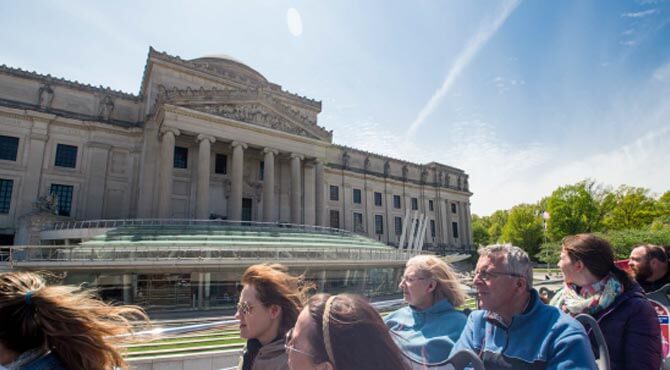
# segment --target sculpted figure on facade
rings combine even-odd
[[[469,191],[469,186],[468,177],[465,177],[464,182],[464,189],[465,191]]]
[[[460,175],[457,180],[457,188],[460,190],[462,190],[462,181]]]
[[[101,100],[98,117],[106,121],[110,119],[112,111],[113,111],[114,107],[114,103],[110,95],[105,95],[103,99]]]
[[[407,165],[403,165],[402,170],[402,179],[406,181],[408,177],[408,169]]]
[[[371,157],[367,156],[364,161],[364,170],[367,172],[369,170],[370,164],[370,158]]]
[[[342,166],[346,169],[348,169],[349,168],[350,156],[346,150],[342,155]]]
[[[38,90],[38,104],[40,108],[47,109],[51,108],[54,96],[54,92],[49,83],[45,82]]]
[[[445,186],[448,187],[450,186],[450,175],[447,173],[445,173],[445,179],[444,177]]]
[[[384,177],[388,177],[390,173],[390,161],[386,160],[384,164],[384,169],[383,171]]]

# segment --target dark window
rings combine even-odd
[[[374,202],[375,206],[382,206],[382,194],[378,192],[375,192],[374,195]]]
[[[452,222],[452,233],[454,238],[458,238],[458,223],[456,222]]]
[[[434,211],[434,205],[433,200],[429,200],[429,211]]]
[[[264,161],[260,161],[259,174],[259,180],[261,180],[261,182],[264,178]]]
[[[188,152],[188,148],[181,147],[175,146],[174,151],[174,168],[179,168],[186,169],[187,167]]]
[[[399,209],[401,208],[401,200],[400,196],[394,194],[393,199],[394,208]]]
[[[57,144],[56,156],[55,161],[55,166],[72,168],[76,168],[77,154],[77,148],[76,146],[61,144]]]
[[[339,201],[339,188],[338,186],[330,185],[330,200],[333,201]]]
[[[457,207],[455,203],[451,203],[451,209],[452,213],[455,213],[453,214],[457,213]]]
[[[363,215],[360,213],[353,213],[354,232],[364,232],[363,221]]]
[[[65,216],[70,216],[71,211],[71,207],[73,192],[73,186],[68,185],[52,184],[51,186],[50,193],[55,195],[58,202],[57,206],[58,208],[58,215]]]
[[[15,137],[0,135],[0,159],[5,160],[16,161],[17,156],[19,139]]]
[[[396,217],[394,218],[395,230],[395,234],[397,235],[401,235],[402,231],[402,218],[400,217]]]
[[[383,216],[381,215],[375,215],[375,233],[379,235],[383,234]]]
[[[416,198],[411,198],[411,206],[412,210],[418,210],[418,199]]]
[[[353,189],[353,203],[357,204],[361,204],[361,190],[359,189]]]
[[[216,154],[215,159],[215,173],[218,174],[226,174],[227,172],[227,156],[223,154]]]
[[[431,235],[434,239],[436,235],[436,227],[435,222],[434,220],[430,220],[430,229]]]
[[[339,211],[335,210],[330,210],[330,227],[339,229],[340,225],[339,220]]]
[[[13,180],[4,179],[0,179],[0,213],[4,214],[8,213],[10,209],[12,193],[13,189]]]

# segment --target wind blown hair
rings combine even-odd
[[[285,267],[279,264],[260,264],[250,266],[244,273],[241,279],[242,285],[250,285],[254,287],[257,293],[257,297],[266,308],[272,305],[280,306],[282,310],[282,314],[280,326],[280,334],[284,334],[294,326],[301,309],[306,300],[307,294],[313,285],[304,283],[302,277],[295,277],[288,274]]]
[[[35,273],[25,272],[9,272],[0,274],[0,341],[7,349],[20,354],[30,350],[42,348],[52,351],[69,369],[110,369],[116,367],[126,369],[127,365],[116,346],[125,340],[118,335],[132,334],[132,326],[130,320],[149,320],[143,310],[136,306],[112,306],[100,300],[91,293],[74,286],[47,286],[43,277]]]
[[[478,254],[483,257],[488,256],[492,258],[502,258],[506,270],[505,272],[516,274],[525,278],[529,291],[533,285],[533,273],[531,261],[527,253],[520,248],[509,244],[494,244],[479,249]]]
[[[562,249],[565,251],[572,262],[581,261],[590,272],[600,280],[611,273],[620,281],[625,289],[629,289],[633,281],[630,275],[616,266],[614,262],[614,253],[612,247],[606,240],[591,234],[584,234],[586,233],[565,237],[562,242]]]
[[[327,294],[318,294],[309,299],[305,309],[309,310],[313,330],[306,333],[313,350],[314,360],[317,364],[328,361],[333,365],[334,370],[368,370],[373,369],[396,370],[410,370],[400,350],[391,337],[389,330],[382,320],[378,312],[363,297],[347,294],[340,294],[333,297],[330,307],[328,316],[324,319],[324,314],[326,303],[331,296]],[[326,319],[328,323],[329,338],[324,338],[323,323]],[[333,357],[332,362],[329,358],[326,348],[325,340],[329,341]]]
[[[421,277],[431,279],[437,282],[437,286],[433,293],[434,303],[446,298],[454,308],[465,304],[466,296],[462,289],[455,273],[451,267],[443,260],[434,256],[428,255],[418,255],[409,259],[406,264],[406,268],[411,266],[415,268]]]

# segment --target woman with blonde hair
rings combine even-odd
[[[247,340],[238,365],[238,370],[265,370],[288,369],[288,358],[284,348],[284,336],[294,325],[310,287],[302,283],[301,279],[287,274],[285,266],[277,265],[262,264],[250,266],[244,273],[241,280],[243,287],[240,296],[235,317],[240,321],[240,336]]]
[[[0,274],[0,368],[25,370],[110,369],[117,367],[125,369],[127,365],[116,346],[124,339],[120,335],[132,333],[132,326],[129,320],[147,320],[147,315],[137,306],[113,306],[103,302],[90,292],[74,286],[48,286],[42,276],[29,272],[9,272]]]
[[[414,369],[441,368],[446,362],[454,344],[458,339],[466,323],[467,317],[462,311],[455,309],[465,303],[465,295],[454,272],[445,261],[437,257],[429,255],[419,255],[408,260],[399,286],[408,305],[388,315],[385,319],[386,324],[391,330],[398,345]]]

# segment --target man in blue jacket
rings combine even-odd
[[[461,349],[473,350],[482,360],[487,370],[504,369],[597,369],[589,340],[581,324],[556,308],[542,303],[536,290],[532,289],[532,267],[528,255],[520,248],[509,245],[493,245],[479,250],[480,257],[475,270],[474,283],[478,296],[480,309],[471,313],[462,334],[452,350],[452,354]]]

